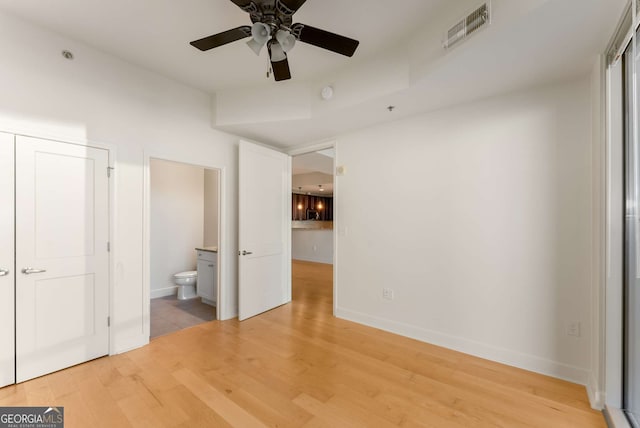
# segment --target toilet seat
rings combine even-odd
[[[176,278],[192,278],[197,277],[197,271],[186,271],[184,272],[177,273],[173,276]]]

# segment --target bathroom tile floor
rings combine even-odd
[[[178,300],[175,296],[168,296],[151,300],[151,330],[150,335],[151,339],[206,322],[214,320],[216,308],[205,304],[199,298],[183,301]]]

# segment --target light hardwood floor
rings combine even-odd
[[[294,280],[293,303],[246,321],[211,322],[155,339],[150,345],[124,354],[97,360],[15,386],[0,389],[0,406],[32,405],[65,406],[66,427],[264,427],[509,427],[606,427],[602,415],[590,409],[584,387],[484,360],[341,320],[332,317],[332,266],[295,262],[293,268]]]

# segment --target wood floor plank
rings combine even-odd
[[[163,423],[160,427],[187,427],[191,428],[208,427],[225,428],[233,426],[220,416],[217,412],[212,409],[189,389],[182,384],[169,390],[159,393],[163,406],[160,411]]]
[[[288,394],[288,390],[283,394],[273,388],[271,379],[265,382],[260,378],[240,370],[219,370],[206,374],[206,379],[210,385],[217,385],[219,390],[224,390],[238,404],[243,408],[262,409],[260,413],[252,410],[260,419],[269,425],[283,428],[301,426],[312,417],[293,403],[292,398]]]
[[[238,405],[232,400],[228,398],[221,392],[207,383],[188,369],[181,369],[173,373],[173,374],[182,384],[196,395],[202,401],[222,417],[233,426],[251,428],[263,428],[267,426],[251,414]]]
[[[144,399],[142,397],[135,395],[130,395],[117,401],[118,405],[125,415],[127,419],[134,428],[154,428],[159,426],[163,426],[163,421],[158,413],[148,406]]]
[[[312,414],[322,421],[323,425],[325,424],[328,426],[350,428],[354,428],[364,426],[350,417],[337,412],[333,409],[328,408],[326,404],[304,393],[293,400],[295,404]]]
[[[118,427],[126,428],[131,427],[131,425],[122,411],[110,395],[108,391],[95,376],[92,375],[77,383],[79,391],[86,406],[92,414],[95,427],[103,428]],[[73,412],[73,409],[67,409],[65,406],[65,416],[69,411]]]
[[[64,405],[67,428],[83,427],[241,427],[403,427],[458,428],[467,427],[543,428],[585,427],[602,428],[606,426],[601,414],[591,409],[583,386],[492,362],[332,317],[332,266],[303,262],[293,262],[293,302],[244,322],[236,320],[210,322],[154,339],[148,346],[120,355],[100,359],[21,384],[0,389],[0,406],[39,405]]]

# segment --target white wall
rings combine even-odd
[[[218,189],[219,183],[219,172],[216,170],[212,170],[204,169],[204,246],[208,247],[213,246],[218,246],[218,227],[219,193]]]
[[[292,259],[306,261],[328,264],[333,264],[333,230],[292,229]]]
[[[175,273],[196,269],[197,252],[195,248],[203,245],[204,225],[204,169],[180,163],[152,159],[150,163],[150,260],[151,264],[150,277],[151,299],[175,294],[176,287],[172,278]]]
[[[590,80],[586,79],[512,94],[407,119],[338,137],[336,166],[346,166],[347,175],[337,177],[337,315],[479,356],[586,384],[590,366],[591,310],[591,129]],[[568,337],[567,328],[570,321],[581,321],[581,337]],[[395,301],[382,299],[383,287],[394,289]],[[378,201],[384,201],[373,210],[369,208]]]
[[[145,160],[148,156],[222,169],[221,179],[224,184],[221,201],[227,222],[222,241],[227,243],[226,253],[220,253],[222,280],[229,285],[224,301],[227,312],[219,314],[224,320],[237,314],[237,258],[229,256],[237,253],[237,168],[238,158],[237,137],[210,129],[210,99],[208,95],[104,54],[83,44],[35,27],[0,13],[0,51],[4,52],[0,71],[0,130],[82,143],[90,142],[110,147],[115,174],[111,179],[113,187],[112,248],[113,277],[111,346],[113,352],[119,352],[142,345],[148,341],[148,296],[143,285],[147,274],[144,269],[146,232],[144,228],[145,186]],[[62,49],[70,49],[76,55],[73,61],[65,60],[60,53]]]

